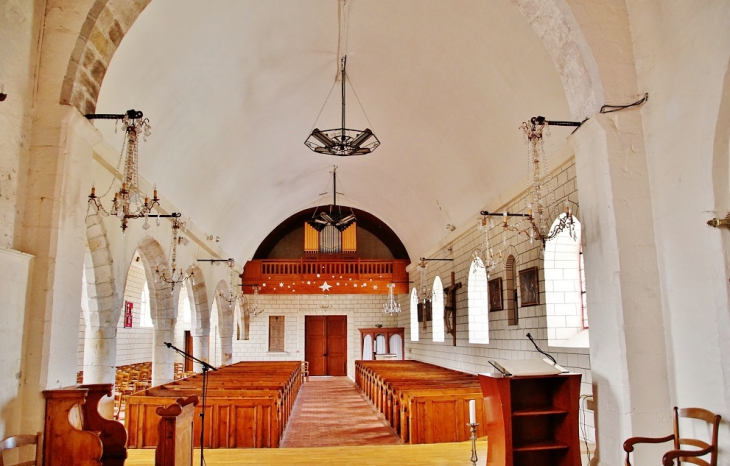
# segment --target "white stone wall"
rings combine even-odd
[[[444,342],[433,342],[434,321],[419,325],[419,342],[410,342],[410,295],[399,295],[399,301],[404,311],[401,315],[399,325],[406,328],[406,358],[418,360],[471,373],[493,372],[489,359],[521,359],[542,357],[525,336],[529,332],[544,351],[551,353],[564,368],[582,375],[581,393],[587,395],[592,394],[589,349],[585,348],[549,347],[547,340],[547,320],[545,300],[545,286],[541,242],[535,241],[533,245],[525,235],[517,236],[511,233],[506,234],[506,243],[502,243],[501,218],[495,218],[494,227],[490,232],[491,244],[495,251],[502,249],[505,258],[510,254],[515,255],[518,280],[520,270],[535,266],[539,267],[540,306],[519,307],[519,325],[508,325],[507,305],[503,310],[489,312],[489,344],[470,344],[468,338],[468,276],[472,260],[472,253],[481,243],[484,233],[476,228],[476,224],[464,234],[441,248],[436,254],[428,257],[453,259],[453,261],[429,261],[427,267],[427,289],[431,289],[434,279],[438,275],[446,288],[451,284],[451,272],[455,272],[455,280],[463,285],[456,293],[457,317],[457,341],[454,347],[452,335],[446,334]],[[555,196],[561,206],[566,198],[578,203],[575,179],[575,166],[571,161],[552,171],[557,181]],[[497,210],[500,211],[519,212],[525,210],[525,192]],[[585,410],[581,415],[585,415],[588,438],[594,442],[593,413]],[[414,288],[420,285],[420,274],[412,264],[410,276]],[[506,279],[504,267],[500,266],[490,274],[490,278],[503,277],[503,292]],[[504,292],[505,305],[508,298]]]
[[[34,11],[38,2],[23,0],[6,0],[0,6],[0,55],[2,62],[0,69],[0,93],[8,94],[6,100],[1,103],[0,120],[0,196],[0,247],[18,249],[16,234],[17,221],[23,208],[23,198],[18,196],[18,191],[24,188],[19,182],[24,169],[23,160],[27,160],[27,156],[30,145],[30,129],[33,107],[34,74],[37,70],[37,49],[40,18],[34,16]]]
[[[152,360],[152,349],[153,329],[149,327],[141,327],[141,307],[140,298],[146,278],[144,269],[140,262],[132,261],[127,277],[123,302],[128,300],[134,304],[133,313],[133,328],[124,328],[124,311],[123,309],[117,327],[117,366],[143,362]]]
[[[331,307],[325,310],[320,307],[326,299],[320,295],[259,295],[259,301],[265,312],[251,319],[249,340],[233,340],[233,362],[244,361],[269,361],[304,360],[305,350],[305,315],[347,315],[348,376],[354,379],[354,361],[361,358],[360,335],[359,328],[370,328],[378,324],[388,327],[397,326],[397,319],[383,314],[382,307],[386,300],[387,295],[329,295],[328,303]],[[268,353],[268,324],[270,315],[285,316],[285,353]]]
[[[18,329],[22,329],[25,316],[26,290],[32,256],[0,247],[0,296],[2,296],[2,306],[0,306],[0,314],[3,324],[0,328],[0,339],[3,343],[0,347],[0,367],[4,371],[0,381],[0,404],[3,413],[0,417],[0,438],[5,438],[7,433],[18,433],[20,426],[20,412],[19,381],[21,377],[21,365],[23,342],[23,333]]]

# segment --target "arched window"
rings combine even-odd
[[[478,258],[472,262],[468,278],[468,290],[467,288],[468,306],[469,342],[485,344],[489,343],[489,312],[488,283],[486,270],[481,260]]]
[[[414,287],[411,293],[410,302],[410,323],[411,335],[410,337],[411,341],[419,341],[419,333],[418,310],[417,308],[418,304],[418,296],[417,289]]]
[[[143,287],[140,298],[140,327],[146,327],[150,328],[153,327],[153,324],[151,316],[150,297],[149,288],[146,280],[145,279]]]
[[[567,346],[588,347],[588,333],[583,331],[589,327],[585,313],[585,286],[581,242],[581,223],[575,220],[575,240],[567,229],[562,231],[552,240],[546,243],[544,265],[546,291],[545,293],[548,330],[548,344],[554,346]],[[561,219],[557,218],[552,229]]]
[[[434,280],[432,295],[433,328],[433,342],[444,342],[444,297],[442,281],[439,276],[436,276]]]

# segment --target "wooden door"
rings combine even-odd
[[[326,342],[326,316],[305,316],[305,360],[309,362],[309,371],[311,376],[320,376],[327,375],[327,370],[326,355],[327,351]]]
[[[193,353],[193,339],[190,331],[184,331],[184,350],[187,354],[192,355]],[[193,371],[193,362],[190,358],[185,358],[184,363],[184,371],[189,372]]]
[[[305,316],[305,360],[309,362],[309,371],[311,376],[347,376],[346,368],[347,360],[347,316]]]
[[[346,376],[347,352],[347,316],[327,316],[327,375],[336,376]]]

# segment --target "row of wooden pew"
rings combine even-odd
[[[416,444],[465,441],[469,439],[471,434],[470,428],[466,425],[469,421],[469,400],[476,400],[476,422],[480,424],[477,428],[477,436],[483,436],[485,431],[486,415],[480,383],[477,376],[417,361],[404,360],[394,361],[378,360],[376,361],[356,361],[355,382],[372,403],[383,415],[404,443]]]
[[[300,362],[240,362],[208,373],[205,419],[205,448],[257,448],[278,447],[302,382]],[[153,448],[158,442],[157,426],[159,417],[156,412],[157,407],[169,405],[179,398],[197,396],[201,401],[195,408],[194,438],[195,446],[199,447],[201,426],[200,415],[202,407],[202,376],[197,375],[132,394],[127,401],[125,423],[129,437],[128,448]]]

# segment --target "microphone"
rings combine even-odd
[[[526,336],[532,343],[535,347],[537,351],[546,356],[551,360],[552,360],[554,366],[557,366],[557,362],[554,357],[540,349],[540,348],[536,343],[530,333],[527,333]]]
[[[173,347],[172,346],[172,344],[168,342],[164,342],[165,343],[163,344],[169,348]]]

